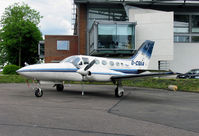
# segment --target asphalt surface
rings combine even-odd
[[[199,136],[199,93],[175,92],[164,90],[125,87],[125,96],[122,98],[114,98],[114,86],[108,85],[85,85],[84,88],[86,91],[84,96],[81,96],[81,85],[70,85],[72,86],[65,85],[65,89],[64,92],[58,92],[50,86],[43,86],[44,96],[40,98],[36,98],[32,89],[27,87],[26,84],[0,84],[0,136],[70,136]]]

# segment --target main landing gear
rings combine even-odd
[[[56,85],[56,89],[58,92],[62,92],[64,89],[64,85],[62,84],[56,84],[55,87]]]
[[[124,93],[124,89],[123,89],[121,81],[118,81],[116,82],[117,86],[115,90],[115,96],[118,97],[122,97]]]

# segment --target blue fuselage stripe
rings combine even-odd
[[[124,73],[129,74],[137,74],[138,72],[138,70],[136,69],[110,69],[112,70]]]
[[[16,72],[77,72],[78,69],[25,69],[23,70],[19,70]],[[111,75],[116,75],[131,74],[135,74],[139,72],[135,69],[111,69],[111,70],[119,72],[121,72],[121,74],[119,73],[113,73],[99,72],[92,72],[92,74],[96,74]]]

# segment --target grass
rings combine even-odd
[[[168,89],[168,85],[174,85],[178,86],[178,90],[184,91],[199,92],[199,80],[197,79],[172,79],[156,78],[137,78],[139,79],[128,80],[124,81],[123,84],[124,85],[138,87],[155,88],[164,89]]]
[[[6,75],[0,74],[0,83],[25,83],[26,82],[26,78],[19,75]]]
[[[129,80],[125,80],[122,82],[124,86],[142,87],[151,88],[167,89],[168,87],[168,85],[176,85],[178,86],[178,90],[185,91],[195,92],[199,92],[199,79],[175,79],[157,78],[137,78],[135,79]],[[26,78],[19,75],[6,75],[0,74],[0,83],[24,83],[26,82]],[[113,85],[113,83],[111,82],[84,82],[84,84],[100,84]],[[65,83],[79,84],[82,82],[67,82]]]

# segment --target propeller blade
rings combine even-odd
[[[91,61],[84,69],[84,71],[87,71],[89,69],[95,64],[96,60],[95,59]]]

